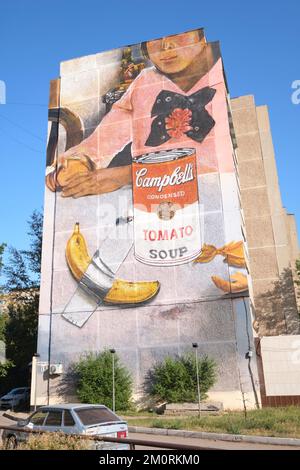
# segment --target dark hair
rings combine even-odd
[[[147,42],[150,42],[148,41],[143,41],[141,44],[141,50],[144,57],[149,58],[149,56],[147,48]],[[198,32],[199,40],[202,40],[204,37],[204,29],[202,28],[200,28],[196,30]],[[189,32],[194,30],[189,30],[191,31],[186,31]],[[180,32],[179,34],[181,34]],[[166,37],[168,37],[167,35]],[[160,39],[159,37],[158,39]]]

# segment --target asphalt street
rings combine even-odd
[[[299,452],[300,448],[299,447],[287,446],[271,445],[259,444],[240,442],[236,442],[218,441],[205,439],[191,438],[186,438],[174,436],[165,436],[146,434],[134,433],[130,433],[129,436],[133,439],[141,439],[151,441],[166,442],[173,442],[171,443],[208,447],[212,449],[227,450],[298,450]],[[136,447],[137,450],[142,449],[150,449],[154,447]]]
[[[0,411],[0,427],[1,425],[8,426],[15,424],[15,421],[9,419],[3,416],[4,411]]]

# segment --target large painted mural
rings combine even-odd
[[[76,356],[87,350],[99,350],[109,346],[117,347],[133,372],[137,389],[141,389],[146,369],[159,358],[188,348],[192,339],[200,341],[204,333],[203,352],[210,348],[213,356],[219,357],[221,345],[225,354],[231,357],[233,383],[225,386],[226,390],[238,389],[237,343],[247,341],[247,331],[237,331],[235,316],[244,316],[249,323],[247,270],[234,153],[233,130],[230,123],[230,104],[219,44],[207,42],[203,29],[198,29],[62,63],[61,78],[51,83],[46,178],[45,217],[39,335],[39,351],[45,360],[67,364]],[[218,385],[230,380],[230,370],[226,366]]]

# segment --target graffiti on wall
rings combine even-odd
[[[203,30],[199,29],[146,42],[119,50],[119,57],[108,62],[106,53],[98,54],[97,65],[92,72],[105,87],[95,92],[90,100],[91,85],[86,85],[82,74],[80,98],[74,96],[74,75],[79,82],[83,70],[62,77],[56,92],[56,103],[48,110],[52,126],[49,134],[46,179],[47,191],[53,193],[57,201],[62,232],[69,232],[62,255],[75,284],[74,294],[61,303],[64,317],[78,326],[83,326],[68,311],[70,303],[81,305],[78,297],[90,298],[96,306],[138,307],[150,303],[164,304],[174,300],[195,301],[202,299],[236,296],[248,291],[246,264],[243,245],[237,186],[234,164],[234,153],[228,116],[229,110],[223,67],[218,43],[207,43]],[[91,226],[96,226],[91,239],[89,221]],[[90,235],[90,241],[86,240],[85,231]],[[73,221],[69,215],[71,205]]]

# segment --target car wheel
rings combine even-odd
[[[17,448],[17,440],[15,436],[10,436],[6,439],[5,446],[6,450],[13,450]]]

